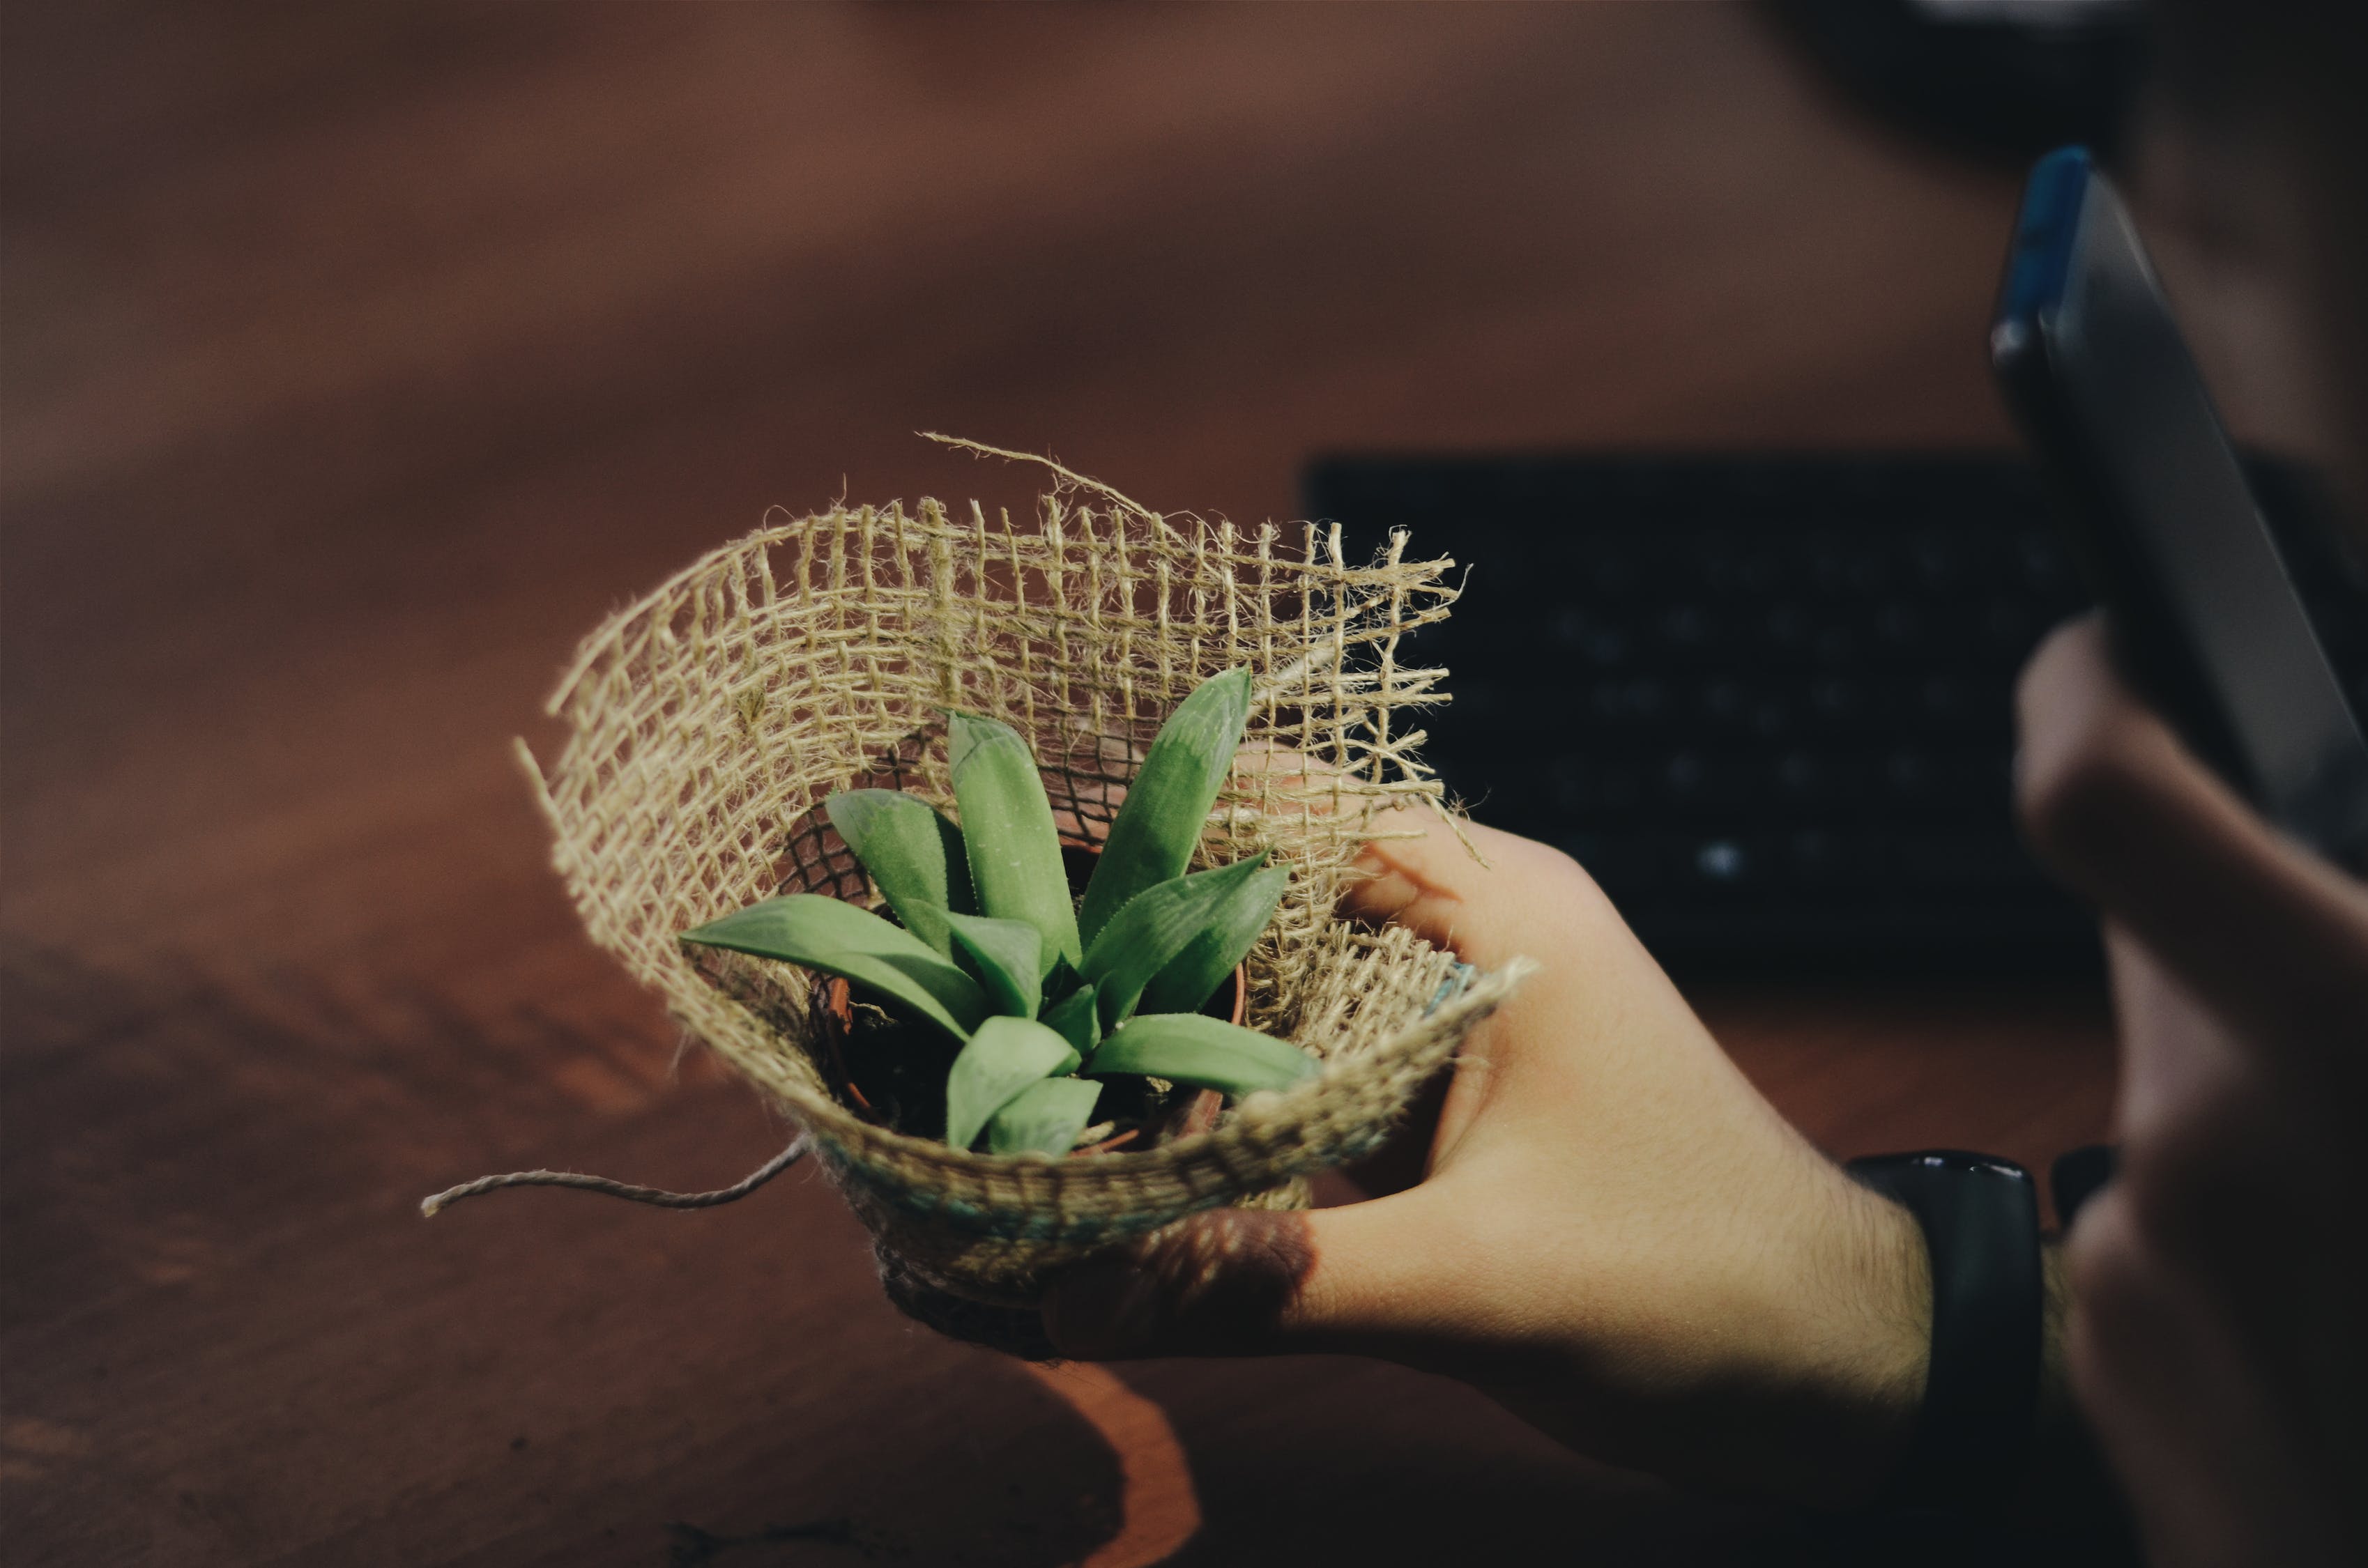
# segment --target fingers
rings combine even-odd
[[[1606,898],[1574,860],[1547,846],[1474,824],[1462,824],[1472,847],[1460,841],[1454,829],[1433,813],[1401,809],[1377,816],[1373,828],[1377,835],[1359,858],[1361,879],[1349,884],[1342,907],[1351,917],[1378,924],[1391,921],[1483,968],[1495,968],[1517,955],[1545,959],[1545,949],[1583,946],[1623,926]]]
[[[1412,1097],[1387,1138],[1374,1152],[1340,1169],[1338,1173],[1362,1199],[1380,1198],[1419,1185],[1429,1173],[1447,1108],[1463,1064],[1452,1062],[1440,1069]],[[1470,1041],[1470,1053],[1476,1059],[1486,1049],[1486,1040]]]
[[[2154,712],[2136,699],[2112,668],[2101,621],[2091,616],[2061,628],[2035,653],[2021,682],[2017,790],[2022,819],[2037,855],[2055,873],[2124,925],[2221,1016],[2280,1051],[2324,1059],[2331,1050],[2358,1064],[2368,1006],[2368,890],[2273,831],[2192,756]]]
[[[1347,916],[1372,924],[1395,923],[1485,969],[1517,956],[1537,956],[1541,942],[1560,934],[1568,942],[1626,930],[1610,903],[1573,859],[1543,844],[1468,822],[1452,824],[1438,811],[1404,806],[1376,813],[1368,826],[1370,838],[1342,900]],[[1278,791],[1322,808],[1322,781],[1337,777],[1327,767],[1290,748],[1250,743],[1237,752],[1234,767],[1236,785],[1247,792]]]
[[[2163,1256],[2136,1217],[2125,1189],[2116,1183],[2083,1208],[2069,1241],[2076,1305],[2066,1335],[2070,1369],[2083,1409],[2107,1442],[2116,1469],[2141,1506],[2141,1525],[2166,1561],[2194,1562],[2333,1562],[2344,1561],[2340,1526],[2309,1483],[2319,1468],[2296,1448],[2290,1405],[2282,1410],[2274,1360],[2266,1378],[2260,1345],[2240,1339],[2212,1280]],[[2305,1375],[2324,1388],[2324,1359]]]
[[[1400,1316],[1413,1301],[1439,1305],[1437,1256],[1412,1194],[1339,1209],[1311,1211],[1220,1210],[1190,1217],[1126,1254],[1082,1264],[1057,1278],[1042,1307],[1047,1335],[1062,1356],[1091,1361],[1157,1356],[1249,1355],[1374,1347],[1406,1327]]]
[[[1137,1252],[1080,1265],[1057,1278],[1042,1307],[1047,1336],[1064,1358],[1095,1360],[1184,1354],[1255,1354],[1280,1334],[1315,1264],[1309,1214],[1227,1210],[1190,1219],[1167,1236]]]

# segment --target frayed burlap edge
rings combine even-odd
[[[554,861],[593,939],[664,997],[675,1017],[792,1115],[874,1236],[893,1288],[920,1286],[985,1306],[1025,1307],[1049,1268],[1220,1204],[1304,1204],[1307,1174],[1360,1157],[1384,1139],[1415,1091],[1517,983],[1519,967],[1483,976],[1404,931],[1360,932],[1335,918],[1338,898],[1379,810],[1405,803],[1445,811],[1406,710],[1441,699],[1442,671],[1400,665],[1400,639],[1448,612],[1450,562],[1406,562],[1403,534],[1371,565],[1348,565],[1337,529],[1257,528],[1156,513],[1059,469],[1032,528],[924,501],[779,520],[697,561],[591,633],[549,705],[572,733],[547,771],[518,747],[554,835]],[[1281,911],[1249,959],[1249,1022],[1307,1049],[1324,1066],[1309,1084],[1234,1107],[1213,1131],[1150,1151],[1063,1160],[975,1155],[873,1125],[834,1098],[814,1054],[820,1035],[809,986],[793,969],[682,948],[676,934],[778,892],[810,891],[870,903],[869,883],[817,808],[832,790],[868,786],[905,789],[949,807],[941,713],[951,706],[1005,719],[1032,740],[1065,833],[1097,842],[1158,722],[1203,677],[1242,664],[1253,670],[1253,706],[1244,756],[1211,820],[1198,864],[1220,864],[1261,849],[1294,873]]]

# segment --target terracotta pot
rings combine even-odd
[[[814,995],[824,1024],[825,1070],[837,1096],[860,1114],[880,1125],[892,1125],[892,1106],[875,1106],[858,1085],[848,1064],[848,1046],[859,1026],[848,982],[835,978],[817,981]],[[1140,1128],[1131,1129],[1104,1142],[1071,1151],[1071,1158],[1154,1146],[1212,1129],[1223,1108],[1224,1096],[1217,1090],[1203,1089],[1184,1096],[1165,1113],[1152,1137],[1143,1140]],[[1246,966],[1238,965],[1200,1012],[1239,1026],[1246,1017],[1247,993]],[[1098,847],[1064,843],[1062,855],[1072,891],[1081,894],[1100,855]],[[898,1024],[894,1031],[900,1036],[927,1036],[938,1049],[925,1053],[916,1066],[919,1074],[943,1077],[933,1058],[952,1053],[934,1032]]]

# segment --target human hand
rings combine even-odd
[[[1543,845],[1474,826],[1484,868],[1436,820],[1401,812],[1383,828],[1419,834],[1371,846],[1349,913],[1398,923],[1484,969],[1526,955],[1542,965],[1505,1007],[1473,1031],[1434,1110],[1407,1130],[1400,1175],[1381,1179],[1371,1200],[1312,1212],[1212,1211],[1165,1230],[1129,1257],[1084,1265],[1057,1282],[1044,1310],[1052,1342],[1076,1358],[1315,1352],[1369,1353],[1469,1381],[1572,1447],[1603,1460],[1732,1490],[1827,1506],[1855,1504],[1876,1493],[1903,1448],[1921,1396],[1930,1327],[1930,1277],[1919,1232],[1907,1212],[1859,1187],[1783,1121],[1733,1065],[1579,866]]]
[[[2204,768],[2113,673],[2100,623],[2091,617],[2058,631],[2034,658],[2021,683],[2019,788],[2025,822],[2043,860],[2104,911],[2123,1053],[2117,1180],[2082,1210],[2067,1242],[2075,1300],[2067,1346],[2075,1386],[2129,1493],[2154,1563],[2351,1563],[2368,1553],[2368,1169],[2359,1156],[2368,1122],[2368,889],[2276,834]]]

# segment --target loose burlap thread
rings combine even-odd
[[[1156,513],[1050,463],[1055,477],[1030,528],[928,500],[778,518],[700,559],[591,633],[549,704],[571,733],[547,772],[519,745],[554,835],[554,861],[593,939],[664,997],[675,1017],[805,1127],[813,1149],[871,1231],[893,1299],[915,1315],[957,1334],[1038,1300],[1047,1270],[1215,1205],[1304,1205],[1308,1174],[1368,1153],[1518,974],[1480,974],[1401,929],[1357,930],[1335,910],[1376,811],[1397,803],[1445,808],[1417,754],[1414,710],[1442,699],[1442,672],[1400,663],[1401,638],[1449,613],[1451,562],[1406,560],[1403,534],[1372,563],[1348,564],[1337,528],[1257,527]],[[1195,864],[1220,865],[1261,850],[1293,873],[1280,912],[1247,960],[1247,1023],[1306,1049],[1322,1072],[1292,1091],[1250,1096],[1206,1132],[1145,1151],[1064,1159],[981,1156],[877,1126],[835,1097],[817,1053],[824,1039],[809,977],[792,967],[682,947],[677,934],[779,892],[813,892],[871,903],[869,881],[819,808],[834,790],[901,788],[952,811],[944,745],[945,709],[992,715],[1030,737],[1065,834],[1099,842],[1158,723],[1204,677],[1246,664],[1254,676],[1245,756],[1214,809]]]

